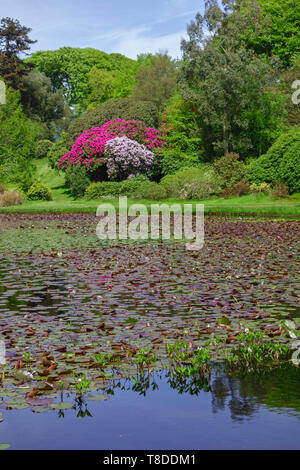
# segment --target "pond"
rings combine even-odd
[[[6,364],[2,366],[0,396],[0,444],[9,443],[11,449],[286,449],[299,449],[300,386],[300,369],[289,359],[299,330],[300,282],[300,222],[296,221],[214,218],[207,218],[205,224],[205,245],[201,251],[187,251],[182,242],[131,243],[103,244],[95,235],[96,217],[89,214],[46,214],[18,215],[0,214],[0,333],[5,349]],[[233,359],[242,355],[244,345],[249,353],[242,368]],[[263,367],[253,352],[273,360]]]

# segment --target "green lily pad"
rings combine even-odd
[[[92,394],[88,396],[87,399],[91,401],[103,401],[109,399],[109,396],[102,394]]]
[[[64,410],[69,409],[73,407],[73,404],[68,402],[63,402],[59,403],[54,403],[50,405],[50,408],[60,410]]]

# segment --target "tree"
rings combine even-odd
[[[24,111],[27,116],[45,127],[45,137],[53,138],[55,133],[59,133],[63,130],[66,130],[70,122],[71,116],[72,114],[69,106],[65,99],[61,90],[53,91],[51,81],[44,73],[40,72],[36,69],[32,69],[24,79],[24,85],[25,89],[22,94],[22,102]]]
[[[237,150],[243,156],[260,154],[273,141],[267,141],[263,131],[269,114],[275,113],[271,120],[281,131],[283,108],[282,98],[277,90],[275,69],[266,61],[256,56],[254,52],[248,49],[240,33],[250,27],[254,31],[260,32],[264,26],[260,10],[255,1],[240,1],[232,10],[232,2],[228,0],[223,0],[224,10],[220,9],[216,0],[207,1],[204,17],[197,13],[195,20],[188,27],[189,40],[182,40],[183,60],[180,75],[181,90],[185,98],[194,100],[198,107],[207,139],[206,145],[218,155],[224,155]],[[251,130],[254,126],[255,132],[255,138]],[[278,100],[278,105],[274,107],[274,101]],[[268,98],[272,99],[272,103],[268,102]],[[275,135],[267,137],[272,139]]]
[[[159,53],[150,57],[150,63],[148,63],[149,57],[145,55],[145,59],[138,71],[136,77],[137,82],[132,93],[132,97],[137,100],[143,100],[153,102],[157,107],[159,111],[162,111],[168,100],[174,93],[176,86],[176,71],[175,64],[165,51],[164,53]]]
[[[32,54],[30,61],[36,66],[38,70],[45,73],[51,80],[54,90],[62,89],[70,105],[76,105],[80,112],[85,110],[93,99],[90,95],[95,91],[94,83],[92,83],[92,90],[89,81],[89,77],[91,77],[91,70],[103,71],[112,72],[116,79],[114,82],[114,97],[124,97],[128,95],[134,84],[134,80],[136,72],[138,66],[137,62],[120,54],[107,54],[99,50],[91,48],[80,49],[80,48],[63,47],[58,50],[50,51],[39,51]]]
[[[258,53],[268,54],[269,56],[276,55],[282,60],[285,66],[291,65],[294,56],[300,53],[300,2],[297,0],[257,0],[262,9],[263,15],[268,20],[268,25],[259,35],[255,35],[250,43],[251,47]]]
[[[19,57],[20,53],[26,54],[26,51],[30,49],[30,45],[36,42],[36,41],[30,39],[28,35],[32,29],[21,25],[19,21],[8,17],[2,19],[0,23],[0,75],[4,80],[7,86],[14,88],[12,89],[23,91],[24,89],[23,83],[24,77],[32,68],[32,64],[23,62]]]
[[[22,106],[20,102],[20,92],[7,88],[6,93],[6,105],[0,105],[0,169],[1,179],[8,180],[17,180],[21,173],[25,171],[29,171],[31,162],[34,157],[36,141],[41,133],[41,129],[39,125],[33,122],[23,113]]]

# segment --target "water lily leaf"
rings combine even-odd
[[[62,402],[58,403],[54,403],[50,405],[50,408],[60,410],[64,410],[72,408],[74,405],[72,403],[66,402]]]
[[[221,325],[230,325],[231,323],[229,319],[227,318],[229,317],[223,316],[222,317],[218,319],[218,324]]]
[[[88,396],[87,399],[91,401],[103,401],[109,399],[109,396],[102,394],[92,394]]]

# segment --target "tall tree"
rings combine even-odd
[[[259,5],[255,1],[249,0],[236,2],[229,0],[223,0],[223,10],[218,5],[217,0],[206,1],[206,8],[204,16],[197,14],[195,19],[188,27],[189,40],[182,40],[183,60],[180,77],[181,87],[184,96],[197,102],[199,110],[207,135],[216,154],[226,154],[231,151],[238,151],[246,156],[248,154],[256,155],[265,151],[268,146],[277,135],[265,135],[264,128],[268,119],[275,127],[275,134],[281,122],[282,107],[280,95],[276,93],[276,74],[268,63],[255,55],[253,51],[248,49],[240,33],[250,28],[254,32],[260,33],[264,27],[264,22]],[[255,115],[255,110],[260,111]]]
[[[173,95],[176,87],[176,70],[175,65],[171,58],[168,56],[166,52],[162,52],[150,57],[145,55],[145,60],[142,64],[137,73],[136,78],[137,82],[133,90],[132,97],[137,100],[151,101],[156,105],[159,111],[163,110],[164,107],[169,98]]]
[[[43,73],[34,68],[25,76],[24,81],[25,90],[22,94],[22,102],[24,111],[27,116],[33,120],[43,125],[45,129],[45,137],[49,138],[53,138],[55,134],[67,129],[71,119],[72,113],[68,104],[63,94],[62,90],[53,90],[51,80]]]
[[[24,91],[23,79],[26,74],[32,69],[33,65],[29,63],[24,63],[19,56],[21,53],[24,54],[30,49],[31,44],[35,43],[36,41],[30,39],[29,36],[31,29],[21,25],[19,21],[8,17],[1,19],[0,26],[0,75],[4,80],[6,84],[16,90]]]

